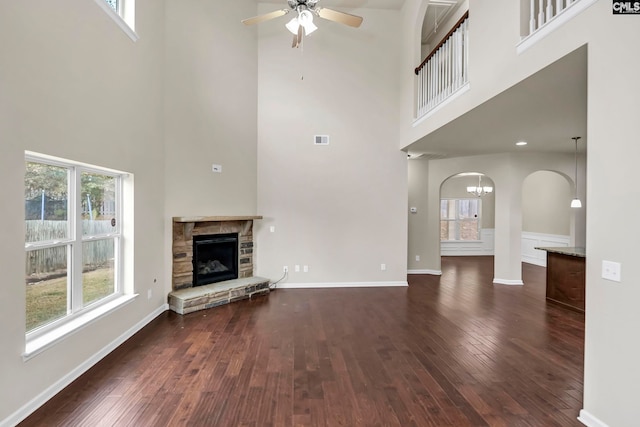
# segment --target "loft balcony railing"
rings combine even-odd
[[[468,83],[468,19],[469,15],[468,10],[451,30],[415,70],[418,82],[417,107],[417,118],[424,116]]]
[[[522,13],[528,13],[529,32],[525,37],[532,35],[561,14],[576,4],[580,2],[580,0],[529,0],[529,7],[527,11],[524,7]]]

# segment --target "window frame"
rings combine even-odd
[[[451,197],[447,198],[440,198],[440,222],[445,221],[455,224],[455,233],[458,238],[453,240],[440,238],[440,243],[454,243],[477,242],[482,242],[482,229],[481,225],[482,211],[482,199],[473,197],[464,197],[462,198]],[[464,219],[459,217],[459,208],[458,203],[461,201],[466,201],[468,200],[474,200],[478,202],[477,217],[477,231],[478,238],[474,240],[465,240],[459,239],[460,233],[460,228],[459,223]],[[442,202],[455,200],[455,219],[442,218]]]
[[[117,11],[112,8],[105,0],[94,0],[96,4],[100,7],[133,42],[139,41],[139,37],[135,30],[135,0],[117,0],[118,5],[117,7]]]
[[[66,247],[67,255],[67,293],[67,314],[62,317],[28,331],[25,328],[26,347],[25,358],[31,357],[55,341],[81,326],[91,321],[136,296],[125,292],[123,260],[124,254],[123,220],[124,216],[124,181],[128,174],[110,169],[57,158],[27,151],[25,155],[25,163],[35,163],[65,168],[67,172],[67,211],[68,233],[67,238],[33,242],[25,242],[25,254],[31,251],[56,247]],[[83,234],[81,182],[83,172],[114,177],[114,195],[116,224],[113,232],[89,234]],[[113,239],[114,251],[114,288],[111,294],[85,305],[83,301],[83,244],[94,241]]]

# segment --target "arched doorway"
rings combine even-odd
[[[494,182],[485,174],[478,172],[464,172],[447,178],[440,186],[440,256],[471,256],[494,255],[495,201]],[[480,195],[470,193],[469,189],[480,187],[485,190]]]
[[[546,252],[534,249],[537,247],[562,247],[574,245],[576,233],[574,218],[576,211],[570,207],[574,185],[573,180],[564,174],[559,172],[548,170],[539,170],[528,175],[524,180],[522,186],[522,261],[541,266],[546,266]]]

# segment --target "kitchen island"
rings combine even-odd
[[[559,304],[570,309],[582,312],[585,310],[585,265],[586,255],[585,248],[579,247],[536,247],[535,249],[547,251],[547,264],[546,297],[548,301]]]

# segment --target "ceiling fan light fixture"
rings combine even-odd
[[[297,35],[299,25],[297,16],[292,19],[285,25],[286,27],[292,34]]]
[[[297,35],[299,26],[303,26],[305,35],[309,35],[319,28],[313,23],[313,14],[308,10],[304,10],[300,12],[298,16],[290,20],[285,26],[292,34]]]

